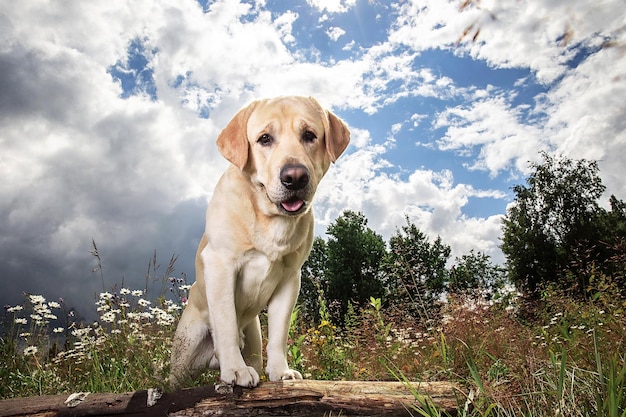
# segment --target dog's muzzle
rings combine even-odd
[[[308,169],[303,164],[288,164],[283,166],[280,172],[280,180],[285,189],[289,191],[290,196],[286,199],[280,202],[279,206],[286,212],[289,214],[296,214],[304,210],[307,204],[305,200],[301,198],[301,194],[306,194],[306,187],[309,185],[310,177]]]
[[[296,191],[300,190],[304,188],[308,185],[309,181],[309,174],[308,170],[304,165],[298,164],[290,164],[283,166],[280,172],[280,179],[282,184],[289,190]]]

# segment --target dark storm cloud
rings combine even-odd
[[[68,110],[72,109],[72,104],[79,98],[78,91],[68,87],[79,82],[67,56],[63,52],[51,58],[40,51],[25,49],[21,44],[15,44],[7,51],[0,54],[0,110],[0,118],[32,116],[37,114],[43,117],[62,122],[67,118]]]
[[[136,289],[144,289],[148,262],[155,252],[163,274],[171,255],[178,254],[175,275],[186,274],[193,280],[193,257],[204,226],[205,197],[188,197],[187,169],[207,162],[212,152],[207,139],[192,128],[180,129],[176,123],[188,123],[183,115],[180,121],[170,111],[164,118],[163,108],[156,105],[119,101],[119,88],[107,72],[89,74],[89,63],[74,51],[27,48],[16,41],[0,52],[0,165],[7,174],[0,186],[0,305],[14,305],[24,302],[23,294],[41,294],[49,300],[64,299],[67,306],[76,308],[79,314],[90,319],[95,318],[94,294],[124,286]],[[104,284],[99,271],[93,271],[98,262],[92,254],[92,238],[97,243],[101,259]],[[197,143],[205,144],[205,148],[188,151],[185,147]],[[211,178],[207,177],[206,185],[211,187]]]
[[[47,228],[38,228],[37,222],[32,222],[29,228],[14,228],[3,223],[0,244],[0,274],[3,288],[0,297],[0,305],[20,305],[24,300],[23,294],[40,294],[50,300],[64,299],[67,306],[75,308],[81,315],[91,319],[95,318],[95,300],[99,292],[119,290],[123,286],[130,289],[146,289],[146,277],[152,258],[156,252],[158,265],[157,276],[162,277],[172,256],[176,256],[175,269],[170,275],[177,277],[186,275],[192,283],[195,275],[193,268],[195,251],[204,228],[205,199],[186,201],[173,208],[172,213],[149,217],[149,223],[158,224],[156,228],[148,228],[120,216],[115,225],[105,225],[92,235],[87,232],[74,234],[72,246],[76,248],[73,253],[64,253],[65,247],[56,247]],[[108,228],[126,229],[121,241],[117,239],[119,233],[112,233]],[[158,296],[162,284],[150,282],[148,286],[158,291],[151,296]],[[41,218],[40,225],[58,222],[59,218]],[[93,255],[92,237],[97,245],[100,261]],[[97,267],[101,261],[103,280]]]

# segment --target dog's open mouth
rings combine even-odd
[[[286,212],[291,213],[296,213],[300,211],[305,205],[305,202],[301,199],[295,196],[289,199],[284,201],[280,203],[280,205]]]

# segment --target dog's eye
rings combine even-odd
[[[258,138],[257,143],[258,143],[263,146],[267,146],[271,145],[273,141],[273,137],[269,134],[265,133],[266,134],[263,134]]]
[[[308,130],[303,133],[302,137],[304,141],[305,142],[310,143],[314,142],[317,138],[316,134],[313,132],[309,130]]]

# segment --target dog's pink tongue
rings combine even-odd
[[[290,212],[294,212],[299,210],[304,205],[304,201],[296,198],[295,198],[288,200],[281,203],[282,206],[286,211]]]

